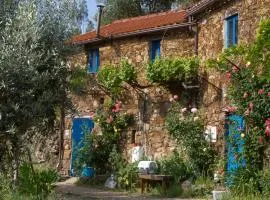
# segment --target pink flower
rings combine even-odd
[[[251,101],[249,104],[249,108],[252,112],[253,111],[254,105]]]
[[[231,73],[228,72],[226,75],[226,76],[229,80],[231,77]]]
[[[111,116],[109,116],[108,120],[107,118],[107,123],[111,124],[113,121],[113,117]]]
[[[178,95],[174,95],[173,98],[173,99],[177,101],[179,99]]]
[[[269,91],[267,95],[270,97],[270,93]]]
[[[174,98],[170,98],[170,102],[174,102],[175,101]]]
[[[261,135],[259,138],[259,143],[262,144],[263,143],[263,139]]]
[[[239,70],[239,69],[236,65],[234,66],[233,67],[233,72],[238,72]]]
[[[237,108],[236,106],[231,106],[233,107],[229,107],[229,112],[234,113],[232,112],[236,112]]]
[[[259,95],[264,94],[264,89],[260,89],[258,92],[258,94],[261,94]]]
[[[248,97],[248,93],[246,91],[243,96],[244,99]]]

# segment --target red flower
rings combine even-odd
[[[231,73],[229,71],[226,75],[226,76],[229,80],[231,77]]]
[[[233,65],[233,72],[238,72],[239,71],[239,67],[235,65],[234,67]]]
[[[270,92],[268,92],[268,96],[270,97]]]
[[[262,144],[263,142],[263,137],[261,135],[259,138],[259,143]]]
[[[260,89],[258,92],[258,94],[261,94],[259,95],[264,94],[264,89]]]

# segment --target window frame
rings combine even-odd
[[[228,47],[236,46],[238,44],[239,22],[239,14],[237,13],[235,14],[230,16],[225,19],[225,48],[230,48]],[[232,42],[230,45],[229,40],[229,36],[232,35]],[[230,23],[232,23],[232,31],[230,34],[229,30],[230,32]]]
[[[97,73],[99,69],[100,63],[99,49],[97,48],[95,49],[91,49],[88,54],[88,63],[87,72],[90,74],[95,74]],[[95,56],[96,61],[94,65],[93,63],[93,60]]]

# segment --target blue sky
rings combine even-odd
[[[94,22],[95,25],[94,17],[97,11],[96,0],[87,0],[88,16],[88,18]],[[82,31],[82,33],[86,33],[85,32],[87,26],[87,22],[84,22],[81,27]]]
[[[97,0],[87,0],[88,13],[89,19],[93,19],[93,18],[95,15],[97,10],[96,1]]]

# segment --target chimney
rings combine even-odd
[[[102,14],[103,8],[106,6],[102,3],[101,3],[97,5],[98,9],[98,14],[97,29],[96,31],[97,37],[100,37],[100,27]]]

